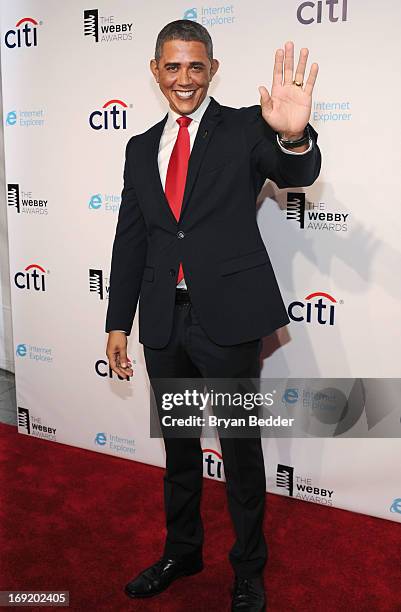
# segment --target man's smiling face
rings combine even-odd
[[[170,40],[164,43],[162,49],[162,55],[157,63],[153,58],[150,63],[151,70],[162,92],[167,99],[172,110],[181,115],[188,115],[192,113],[199,107],[206,96],[210,81],[218,69],[219,63],[215,58],[211,61],[208,57],[205,44],[199,41]]]

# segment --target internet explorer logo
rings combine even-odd
[[[105,433],[99,432],[101,433],[97,433],[95,439],[95,444],[102,446],[106,445],[107,441],[107,436]]]
[[[101,208],[102,203],[102,199],[101,194],[94,194],[90,199],[89,204],[89,208],[92,209],[97,209]]]
[[[190,8],[184,11],[183,19],[191,20],[193,21],[197,21],[197,17],[198,17],[196,8]]]
[[[26,344],[18,344],[16,350],[16,355],[21,357],[25,357],[27,353],[27,349]]]
[[[294,388],[287,388],[283,396],[283,402],[287,403],[288,404],[294,404],[298,402],[299,396],[298,389]]]
[[[396,498],[393,502],[390,508],[390,511],[394,513],[398,513],[401,514],[401,498]]]
[[[10,125],[11,126],[16,125],[17,121],[17,115],[16,111],[9,111],[6,118],[6,125]]]

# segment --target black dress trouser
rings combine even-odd
[[[200,325],[191,303],[176,303],[172,334],[168,345],[161,350],[143,346],[148,375],[151,383],[153,378],[258,378],[260,374],[259,358],[261,347],[261,339],[231,346],[219,346],[210,340]],[[266,487],[263,453],[260,438],[234,438],[220,437],[223,458],[228,505],[236,536],[236,540],[230,552],[229,558],[236,574],[242,577],[252,577],[262,572],[267,559],[267,548],[263,533],[263,522]],[[171,558],[202,554],[203,529],[200,511],[203,471],[203,458],[199,437],[183,438],[164,437],[166,456],[166,470],[164,478],[164,495],[167,535],[164,554]]]

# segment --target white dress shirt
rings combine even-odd
[[[176,120],[181,116],[169,108],[167,121],[160,139],[158,157],[158,164],[161,182],[165,191],[165,185],[169,160],[175,144],[179,130],[179,126]],[[201,105],[191,114],[187,116],[192,119],[187,129],[188,129],[190,140],[190,152],[193,146],[200,122],[204,113],[210,102],[210,96],[206,96]],[[186,289],[185,278],[184,277],[176,287]]]
[[[181,116],[169,108],[168,115],[160,140],[158,155],[158,162],[159,172],[163,190],[165,190],[165,185],[169,160],[179,131],[179,125],[176,120]],[[193,144],[203,115],[207,108],[210,102],[210,96],[206,96],[200,106],[191,114],[187,115],[192,120],[187,129],[190,137],[190,151],[192,151]],[[277,136],[277,142],[283,152],[292,155],[302,155],[310,151],[312,145],[312,141],[310,138],[308,150],[301,152],[291,151],[282,147]],[[184,277],[177,286],[178,288],[187,289]],[[115,331],[125,331],[123,330],[112,330]]]

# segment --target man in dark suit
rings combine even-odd
[[[311,96],[319,67],[313,63],[305,86],[304,81],[308,50],[303,48],[294,74],[294,45],[290,42],[276,52],[271,96],[265,87],[259,87],[260,105],[238,109],[222,106],[206,93],[219,64],[213,56],[212,41],[206,29],[193,21],[179,20],[166,25],[159,34],[151,70],[170,106],[167,115],[144,133],[132,137],[127,144],[122,199],[113,247],[106,330],[110,334],[106,350],[112,370],[124,378],[133,374],[127,355],[127,343],[139,298],[139,338],[142,343],[150,381],[162,378],[258,378],[262,337],[290,322],[256,220],[256,198],[267,177],[282,188],[311,185],[320,172],[320,153],[316,143],[317,134],[309,124]],[[183,438],[165,437],[166,465],[164,484],[167,536],[162,557],[127,584],[124,591],[131,597],[148,597],[164,591],[177,577],[198,573],[203,567],[203,529],[200,512],[203,465],[199,436]],[[232,610],[264,611],[266,604],[262,575],[268,552],[262,529],[266,484],[260,437],[221,438],[229,508],[237,537],[229,556],[235,575]]]

